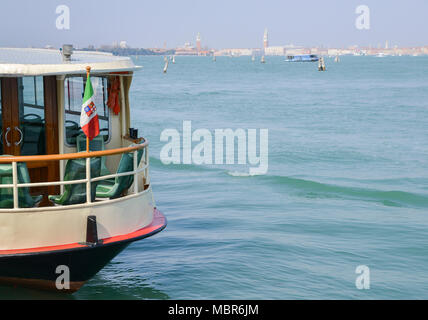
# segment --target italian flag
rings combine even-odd
[[[80,125],[83,131],[87,137],[90,141],[98,135],[99,135],[99,123],[98,116],[94,102],[94,93],[92,85],[89,74],[88,73],[85,89],[81,113],[80,121]]]

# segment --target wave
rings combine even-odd
[[[346,186],[331,184],[296,178],[283,176],[266,176],[260,178],[276,185],[283,186],[300,191],[299,195],[309,198],[332,198],[353,200],[372,201],[388,206],[397,207],[407,207],[428,208],[428,195],[414,193],[405,191],[395,190],[381,190],[369,188]]]
[[[386,206],[393,207],[428,208],[428,194],[422,194],[398,190],[383,190],[367,187],[356,187],[327,183],[287,176],[273,175],[263,175],[251,174],[247,171],[233,171],[218,167],[210,166],[202,166],[193,164],[185,165],[172,165],[164,166],[160,160],[156,158],[150,158],[151,164],[155,167],[171,170],[201,172],[218,172],[219,175],[225,175],[232,178],[253,179],[257,179],[257,183],[272,186],[278,189],[283,189],[290,194],[310,199],[327,199],[358,200],[378,203]],[[377,181],[379,184],[380,180],[367,180],[345,179],[338,178],[338,181],[345,180],[349,183],[355,182],[361,185],[361,183],[368,184]],[[382,180],[387,185],[394,184],[398,186],[401,180],[409,182],[409,178],[401,178],[403,179]]]
[[[159,159],[154,157],[150,157],[150,166],[154,168],[160,168],[164,170],[188,171],[199,172],[223,171],[223,169],[202,165],[190,164],[170,164],[166,165]]]
[[[277,185],[285,187],[292,193],[308,198],[330,198],[354,200],[371,201],[377,202],[386,206],[397,207],[417,207],[428,208],[428,195],[414,193],[396,190],[381,190],[370,188],[355,187],[349,186],[344,186],[285,176],[262,175],[257,178],[272,185]],[[227,174],[234,177],[252,177],[257,175],[252,175],[246,172],[234,172],[228,171]]]
[[[223,96],[230,95],[239,94],[237,95],[244,94],[246,93],[244,91],[225,89],[219,89],[217,90],[202,90],[198,92],[187,92],[186,94],[199,97],[210,96],[215,96],[219,95]]]
[[[247,172],[231,171],[227,171],[227,174],[234,177],[245,177],[258,176],[261,174],[254,174]]]

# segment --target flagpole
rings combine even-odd
[[[86,140],[86,150],[89,154],[90,149],[89,151],[89,138],[87,135]],[[86,68],[87,75],[87,79],[88,79],[90,74],[91,68],[92,67],[88,66]]]

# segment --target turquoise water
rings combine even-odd
[[[157,206],[168,217],[168,228],[156,236],[133,244],[72,297],[80,299],[387,299],[428,298],[428,57],[342,57],[340,64],[327,59],[327,72],[318,72],[316,63],[285,63],[282,58],[268,57],[265,65],[248,57],[219,57],[216,62],[204,57],[176,57],[176,64],[170,64],[166,75],[162,73],[163,57],[139,57],[136,63],[145,66],[134,78],[132,88],[133,125],[150,141],[152,182]],[[269,170],[266,175],[248,176],[248,167],[240,165],[165,165],[160,161],[160,150],[166,143],[160,141],[160,133],[167,127],[181,132],[184,119],[192,121],[192,129],[269,128]],[[370,290],[357,290],[355,268],[366,264],[370,269]],[[45,295],[32,292],[32,298]]]

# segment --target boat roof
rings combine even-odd
[[[74,51],[69,62],[63,61],[62,52],[58,49],[13,48],[0,48],[0,77],[44,76],[53,75],[86,74],[86,67],[91,66],[91,73],[127,72],[139,70],[141,67],[134,65],[133,61],[128,57],[116,56],[110,53],[86,51]]]

